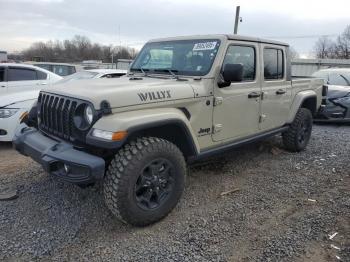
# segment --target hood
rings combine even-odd
[[[329,85],[328,84],[328,89],[327,98],[330,99],[338,98],[343,97],[350,93],[350,87],[343,86]]]
[[[11,93],[3,95],[0,96],[0,108],[3,107],[5,107],[12,104],[21,102],[25,102],[25,101],[37,99],[39,92],[39,90],[32,90],[34,91],[19,92]]]
[[[148,77],[138,78],[120,77],[122,78],[110,79],[92,79],[69,82],[55,85],[51,88],[44,90],[48,92],[89,101],[93,103],[95,108],[99,110],[101,101],[108,101],[112,108],[116,108],[135,105],[146,104],[165,101],[192,98],[194,97],[194,92],[189,79],[189,81],[183,81],[170,78],[169,79]]]

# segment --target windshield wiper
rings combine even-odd
[[[144,76],[148,76],[147,75],[146,71],[149,71],[149,69],[146,69],[142,67],[138,68],[131,68],[130,72],[131,71],[138,71],[142,72]]]
[[[179,71],[177,70],[171,69],[166,68],[162,69],[154,69],[155,72],[168,72],[174,77],[172,78],[179,79],[179,76],[176,74],[174,73]]]
[[[144,75],[144,76],[148,76],[147,75],[144,69],[142,68],[144,67],[140,67],[140,69]]]

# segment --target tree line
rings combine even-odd
[[[73,62],[80,62],[86,60],[100,60],[105,63],[109,63],[112,62],[112,54],[114,62],[118,59],[134,59],[137,53],[135,49],[133,48],[123,46],[103,45],[97,43],[93,43],[86,36],[76,35],[71,39],[61,41],[59,40],[33,43],[30,47],[24,50],[19,54],[13,56],[9,55],[9,59],[28,61],[62,62],[70,63]]]
[[[337,40],[333,40],[325,36],[320,37],[317,41],[314,48],[315,53],[317,58],[321,58],[322,59],[326,58],[337,59],[350,59],[350,25],[348,25],[343,32],[335,39]]]
[[[112,55],[115,62],[118,59],[134,59],[137,53],[136,49],[124,46],[104,45],[93,43],[85,36],[77,35],[70,39],[61,41],[59,40],[33,43],[30,47],[17,54],[9,54],[8,59],[27,61],[64,62],[68,63],[75,62],[80,62],[86,60],[100,60],[105,63],[109,63],[112,62]],[[314,51],[316,58],[325,59],[323,58],[338,59],[350,59],[350,25],[348,25],[342,33],[334,40],[333,40],[326,36],[320,37],[315,44]],[[293,58],[299,57],[296,51],[291,48],[291,51]]]

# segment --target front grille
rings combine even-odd
[[[40,120],[39,128],[44,132],[58,137],[67,140],[73,141],[77,139],[82,141],[82,136],[81,132],[75,127],[74,122],[74,117],[75,109],[81,104],[87,102],[79,100],[54,94],[44,93],[46,92],[40,92],[38,100],[38,116]]]

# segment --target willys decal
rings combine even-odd
[[[171,96],[170,90],[166,90],[164,91],[146,92],[142,93],[138,93],[138,95],[140,99],[142,102],[158,100],[168,99],[172,97]]]

